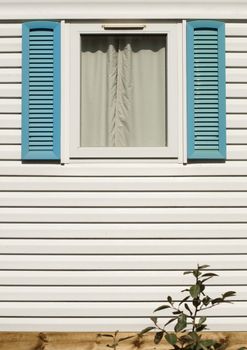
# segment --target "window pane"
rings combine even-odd
[[[82,35],[81,40],[81,122],[80,131],[81,135],[80,142],[82,147],[162,147],[166,145],[166,35]]]

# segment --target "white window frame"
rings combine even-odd
[[[70,50],[65,54],[67,58],[65,61],[67,75],[66,84],[64,88],[64,94],[66,102],[64,108],[67,112],[66,122],[64,128],[64,132],[69,145],[69,151],[65,152],[70,159],[118,158],[156,158],[179,159],[180,145],[183,137],[181,127],[182,103],[182,65],[183,61],[182,54],[182,23],[144,23],[143,28],[138,28],[139,23],[112,24],[113,29],[109,29],[105,30],[104,25],[109,25],[109,23],[66,23],[65,37],[67,37],[65,48]],[[167,42],[167,116],[163,116],[167,118],[167,147],[80,147],[80,51],[81,35],[86,34],[121,34],[119,33],[132,34],[166,34]]]

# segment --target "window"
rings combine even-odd
[[[181,24],[165,24],[125,25],[77,24],[71,23],[70,28],[70,147],[70,156],[74,158],[106,158],[110,157],[163,158],[176,158],[178,154],[178,143],[179,139],[178,124],[178,117],[181,106],[181,98],[179,81],[181,69]]]
[[[143,25],[115,25],[90,23],[74,24],[46,21],[23,22],[22,46],[22,160],[53,160],[67,163],[69,159],[98,158],[159,158],[176,159],[180,162],[189,160],[212,159],[224,160],[226,156],[226,134],[225,61],[225,27],[223,22],[199,20],[186,23],[186,41],[185,38],[185,26],[180,23],[147,23]],[[185,139],[185,116],[187,120],[187,145]],[[60,115],[62,127],[60,131]],[[70,134],[70,147],[68,140]]]

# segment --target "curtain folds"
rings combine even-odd
[[[164,35],[86,35],[81,37],[81,147],[159,147],[166,146],[166,43]]]

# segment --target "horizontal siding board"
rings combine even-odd
[[[243,37],[226,37],[226,51],[229,52],[247,52],[247,37],[245,36]]]
[[[247,145],[229,145],[227,148],[227,159],[230,160],[246,160],[247,158]],[[243,188],[242,190],[244,190]]]
[[[8,98],[4,99],[0,99],[0,113],[14,113],[12,114],[20,113],[21,111],[21,100],[17,98],[16,99]]]
[[[168,192],[122,192],[118,193],[110,192],[61,192],[50,192],[46,193],[38,192],[3,192],[0,197],[0,207],[28,207],[117,207],[191,207],[195,202],[197,207],[234,207],[247,206],[247,192],[230,193],[218,192]],[[237,138],[238,133],[232,132],[233,135],[229,134],[229,141],[241,142],[241,136],[239,133],[239,141]],[[247,138],[247,131],[245,134]]]
[[[63,286],[67,285],[74,286],[87,286],[88,291],[93,286],[138,286],[144,286],[144,291],[147,292],[146,288],[154,288],[150,286],[160,286],[160,287],[164,296],[164,291],[163,286],[172,284],[175,285],[184,286],[193,283],[194,279],[191,275],[183,276],[182,271],[0,271],[0,277],[1,285],[26,286],[42,286],[40,285],[51,286],[57,285]],[[239,285],[247,285],[247,271],[215,271],[219,276],[207,281],[207,285],[215,285],[219,286],[224,285],[230,286]],[[154,298],[158,297],[156,293]]]
[[[20,143],[21,134],[21,130],[14,129],[12,130],[1,130],[0,128],[0,144],[20,144],[21,142]]]
[[[82,208],[0,208],[0,222],[62,222],[78,223],[89,222],[95,223],[98,222],[142,222],[146,223],[159,222],[242,222],[247,222],[247,208],[163,208]]]
[[[18,145],[14,145],[10,144],[12,145],[0,145],[0,159],[3,160],[20,160],[21,158],[21,147]],[[10,109],[12,109],[10,104]],[[14,111],[11,113],[15,113]],[[1,110],[1,105],[0,108]],[[15,109],[14,107],[13,110]]]
[[[12,84],[5,83],[7,84],[2,83],[4,84],[0,84],[0,94],[1,98],[20,98],[21,96],[21,84]]]
[[[227,36],[237,36],[235,37],[243,36],[243,37],[247,36],[247,24],[245,23],[236,23],[232,22],[234,23],[226,23],[225,28],[226,37]]]
[[[20,255],[0,256],[0,265],[2,270],[10,269],[13,270],[69,270],[151,270],[166,270],[168,269],[183,270],[194,268],[197,263],[199,264],[206,263],[213,267],[216,270],[237,270],[247,270],[247,255],[238,255],[225,255],[227,254],[217,255],[201,254],[199,255],[183,255],[179,256],[175,255],[139,256],[103,256],[70,256],[66,255],[60,256],[42,255],[38,256],[33,255],[27,256]]]
[[[243,83],[244,84],[234,83],[229,83],[227,84],[226,85],[226,94],[228,98],[247,98],[247,84]]]
[[[226,55],[226,67],[247,67],[247,60],[246,62],[247,57],[247,53],[245,52],[227,52]]]
[[[1,68],[0,71],[0,83],[21,83],[21,69],[19,68]]]
[[[17,23],[1,23],[0,26],[0,37],[21,37],[22,32],[21,28],[21,24]]]
[[[21,38],[13,37],[0,37],[0,52],[14,52],[16,53],[21,52]]]
[[[247,79],[247,68],[227,68],[226,71],[226,83],[246,83]]]
[[[179,241],[166,239],[167,240],[149,239],[136,240],[132,239],[104,240],[97,239],[92,240],[88,239],[84,240],[56,240],[28,239],[22,240],[14,239],[1,239],[0,254],[31,254],[60,254],[67,254],[71,255],[76,254],[130,254],[138,255],[143,254],[153,255],[160,254],[208,254],[247,254],[247,240],[232,239],[226,240],[205,240],[202,245],[202,240],[186,240],[180,239]]]
[[[53,319],[53,318],[0,318],[0,331],[30,331],[30,329],[33,331],[61,331],[70,332],[68,331],[90,332],[96,330],[102,332],[110,331],[112,332],[116,330],[116,324],[119,331],[130,331],[132,332],[137,331],[151,325],[151,321],[145,317],[146,318],[104,318],[103,320],[100,318],[61,318],[61,317]],[[215,329],[219,331],[247,331],[247,317],[234,317],[217,318],[208,318],[207,323],[210,329]],[[168,329],[172,329],[172,326],[168,327]]]
[[[2,176],[0,179],[0,191],[62,191],[66,192],[73,191],[187,191],[247,191],[247,177],[218,177],[214,176],[206,177],[149,177],[74,177],[63,177],[59,178],[55,177],[43,177],[39,176],[33,177],[13,177]],[[1,146],[5,148],[9,146]]]
[[[243,99],[228,99],[226,102],[227,113],[247,113],[247,100]]]
[[[127,162],[116,161],[112,162],[107,161],[99,162],[95,161],[83,162],[80,164],[68,164],[64,165],[52,164],[23,164],[20,162],[15,162],[1,161],[0,174],[2,176],[37,176],[41,177],[45,176],[64,177],[90,177],[110,176],[111,178],[115,176],[126,177],[138,176],[144,178],[153,176],[160,177],[167,177],[172,176],[175,182],[175,177],[206,176],[247,176],[247,162],[225,162],[224,164],[220,163],[190,163],[185,166],[180,164],[172,163],[166,163],[162,161],[148,162],[143,161]],[[240,123],[240,118],[247,122],[247,118],[243,115],[232,114],[227,116],[232,129],[234,125],[234,119],[236,119],[236,129]],[[9,115],[12,118],[21,117],[18,115]],[[3,115],[7,119],[8,115]]]
[[[209,223],[197,224],[196,223],[168,224],[170,223],[162,224],[149,225],[145,223],[119,224],[113,224],[101,223],[100,225],[91,223],[87,224],[49,224],[39,223],[35,224],[29,223],[28,224],[24,223],[13,224],[9,223],[5,224],[0,223],[1,238],[65,238],[69,239],[88,238],[102,238],[106,239],[111,238],[171,238],[175,239],[190,238],[223,238],[227,239],[232,238],[246,238],[247,224],[245,223],[223,223],[217,224]]]
[[[242,114],[244,115],[231,114],[233,115],[228,115],[226,120],[227,124],[227,128],[230,129],[239,129],[244,128],[242,129],[247,129],[247,119],[246,115]]]
[[[21,116],[18,114],[0,114],[0,128],[10,129],[15,128],[20,128],[21,126]],[[0,87],[1,89],[1,85]]]
[[[42,317],[87,317],[150,317],[153,313],[154,309],[160,305],[156,302],[132,302],[131,304],[122,302],[110,303],[93,302],[61,303],[47,303],[43,302],[37,303],[18,303],[20,302],[8,303],[0,302],[1,312],[2,316],[11,317],[11,316],[28,317],[34,317],[38,315]],[[238,302],[233,305],[229,304],[216,306],[218,307],[213,310],[206,310],[199,313],[203,316],[226,317],[239,315],[240,316],[246,316],[247,308],[247,303],[243,302]],[[171,314],[169,311],[165,310],[158,313],[158,315],[165,318],[169,318]]]
[[[110,302],[114,302],[123,301],[127,302],[142,301],[149,301],[164,302],[165,296],[172,295],[175,301],[180,301],[184,294],[181,295],[181,290],[185,286],[171,286],[153,287],[147,286],[143,287],[137,286],[133,287],[127,286],[107,286],[103,287],[99,286],[82,287],[76,286],[71,287],[67,286],[63,286],[57,287],[53,286],[49,287],[42,287],[38,286],[34,287],[22,287],[18,286],[14,288],[2,286],[4,287],[0,287],[0,295],[1,299],[0,306],[3,301],[11,303],[15,301],[23,302],[26,301],[34,301],[38,302],[47,301],[63,302],[61,301],[80,302],[98,302]],[[246,296],[247,286],[234,286],[236,292],[236,296],[228,300],[234,301],[239,300],[246,301]],[[219,286],[207,286],[208,293],[213,298],[220,296]],[[97,314],[97,307],[91,316],[111,316],[108,314]],[[229,290],[229,286],[221,287],[222,292]],[[137,314],[130,314],[130,308],[126,316],[137,316]],[[154,308],[150,307],[149,310],[151,314]],[[185,280],[186,280],[185,276],[180,278]],[[239,314],[235,310],[235,315]],[[234,304],[232,312],[234,312]]]
[[[243,144],[241,145],[247,144],[247,129],[244,129],[240,130],[228,130],[227,133],[227,144]]]
[[[0,66],[1,68],[6,67],[12,67],[14,68],[21,67],[22,61],[21,57],[21,53],[1,53],[0,51]]]

